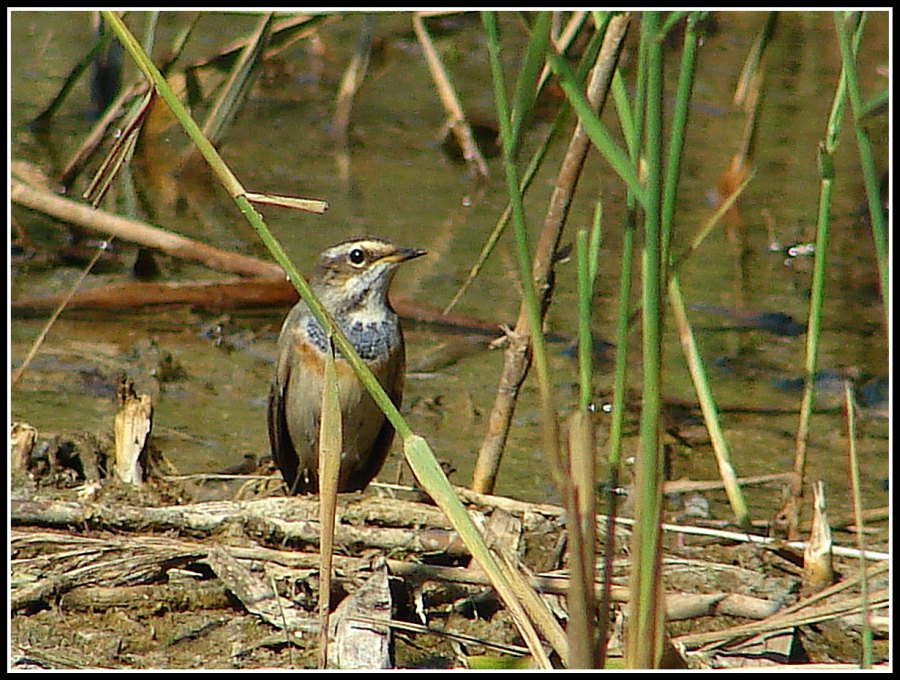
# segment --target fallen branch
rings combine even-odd
[[[125,282],[96,287],[76,292],[67,301],[66,308],[126,312],[161,306],[184,305],[209,311],[222,311],[251,308],[288,307],[298,302],[298,294],[291,284],[283,278],[264,277],[196,282]],[[498,323],[459,313],[443,314],[438,308],[415,300],[394,297],[390,303],[403,319],[424,323],[459,332],[467,332],[494,337],[500,333]],[[11,310],[14,316],[36,315],[58,307],[67,294],[25,298],[12,301]]]
[[[283,278],[285,274],[278,265],[249,256],[227,252],[147,223],[122,217],[55,194],[50,191],[30,186],[15,178],[11,178],[10,200],[14,203],[95,232],[99,232],[141,245],[159,250],[182,259],[199,262],[211,268],[244,276]]]
[[[297,294],[289,282],[269,277],[205,282],[125,282],[96,287],[75,293],[68,302],[67,309],[87,309],[99,311],[131,312],[157,306],[188,305],[194,308],[211,311],[288,306],[296,302]],[[26,316],[39,314],[58,305],[62,294],[14,300],[11,305],[13,315]]]

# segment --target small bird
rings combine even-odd
[[[426,254],[424,250],[398,247],[383,239],[364,237],[343,242],[327,249],[320,255],[311,288],[398,408],[401,404],[405,378],[405,346],[399,319],[388,301],[387,294],[396,269],[402,263]],[[328,347],[327,335],[302,299],[287,315],[280,333],[275,374],[271,385],[268,406],[268,431],[273,457],[280,469],[290,494],[318,493],[318,445],[326,351]],[[394,429],[338,351],[335,361],[342,421],[342,452],[338,488],[340,492],[363,490],[382,468],[394,436]]]

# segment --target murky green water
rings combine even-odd
[[[430,256],[405,266],[395,282],[394,294],[442,307],[453,295],[504,205],[505,187],[500,163],[490,160],[491,179],[480,197],[464,168],[442,155],[437,137],[445,117],[406,17],[381,14],[376,30],[379,46],[353,110],[351,181],[340,180],[329,133],[334,96],[361,23],[358,16],[323,27],[318,42],[300,41],[279,57],[275,75],[258,85],[220,150],[247,189],[327,199],[331,207],[323,217],[265,208],[262,215],[302,271],[309,271],[320,250],[351,235],[369,233],[429,250]],[[11,402],[12,419],[29,421],[41,432],[112,431],[113,399],[95,383],[128,368],[139,381],[154,369],[134,369],[133,347],[152,339],[184,369],[186,377],[164,384],[156,404],[155,442],[183,472],[217,471],[238,463],[246,452],[266,456],[265,398],[282,310],[230,314],[225,325],[227,341],[218,345],[202,329],[222,319],[186,310],[96,316],[65,312]],[[757,174],[741,204],[747,247],[738,249],[722,230],[712,236],[682,272],[688,304],[786,313],[806,325],[812,257],[788,258],[785,247],[813,240],[818,192],[816,157],[840,66],[831,14],[783,13],[770,49],[754,158]],[[780,337],[761,330],[736,329],[734,320],[692,310],[699,346],[708,364],[739,476],[786,472],[791,467],[800,395],[777,388],[775,381],[802,375],[806,336]],[[854,372],[868,378],[888,375],[887,350],[870,230],[860,215],[864,190],[853,136],[845,128],[837,160],[826,308],[819,367]],[[66,73],[85,51],[91,37],[87,13],[13,13],[12,24],[12,157],[40,164],[51,176],[69,157],[89,129],[86,87],[79,85],[58,115],[47,144],[27,129],[27,122],[55,95]],[[457,471],[454,482],[468,484],[496,389],[503,354],[472,342],[451,365],[420,370],[436,344],[447,343],[450,352],[469,341],[422,325],[406,330],[410,372],[405,400],[411,423]],[[717,30],[701,47],[675,227],[679,244],[690,238],[711,213],[710,194],[738,146],[745,116],[730,101],[747,50],[766,17],[756,13],[721,13]],[[138,187],[156,223],[219,247],[265,256],[263,248],[222,191],[160,176]],[[622,188],[596,155],[588,161],[566,232],[590,222],[595,196],[604,198],[604,243],[595,301],[595,333],[612,339],[618,281]],[[528,500],[554,497],[540,443],[536,390],[529,379],[522,395],[497,491]],[[499,323],[514,323],[519,303],[515,256],[510,232],[457,309]],[[467,110],[489,115],[494,110],[485,51],[478,22],[439,41]],[[839,409],[813,417],[808,478],[826,480],[832,507],[847,509],[846,435]],[[868,507],[887,504],[882,482],[888,476],[888,421],[869,418],[861,423],[859,446]],[[188,51],[191,58],[207,54],[250,31],[258,19],[238,13],[204,15]],[[872,14],[859,64],[864,94],[885,86],[887,15]],[[12,297],[66,290],[78,272],[50,270],[31,261],[12,265]],[[551,330],[570,337],[574,331],[575,266],[566,262],[558,268],[558,290],[550,315]],[[691,403],[695,396],[670,322],[665,357],[666,399]],[[718,477],[709,445],[673,447],[674,475],[701,479]],[[530,228],[536,235],[563,149],[553,149],[528,203]],[[552,361],[560,405],[567,409],[577,396],[575,365],[555,347]],[[17,368],[44,320],[15,318],[11,326],[11,366]],[[39,250],[61,240],[44,220],[16,207],[12,215]],[[215,278],[206,270],[162,257],[165,279]],[[747,492],[755,516],[768,518],[778,504],[777,490]],[[164,45],[189,19],[185,13],[162,13],[160,41]],[[124,279],[133,254],[120,242],[121,271],[91,277],[90,285]],[[870,124],[877,152],[886,165],[887,115]],[[174,130],[159,140],[157,153],[180,151],[184,136]],[[639,336],[635,332],[631,382],[640,389]],[[595,387],[606,394],[612,382],[603,363]],[[668,86],[673,88],[678,52],[672,50]],[[723,494],[713,511],[727,518]],[[395,457],[381,476],[394,477]],[[769,251],[772,232],[783,249]],[[140,16],[131,16],[129,26],[139,31]],[[548,123],[536,121],[533,138]]]

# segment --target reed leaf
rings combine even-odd
[[[550,39],[550,23],[551,13],[546,11],[536,13],[530,33],[530,39],[526,49],[522,64],[519,69],[514,93],[512,110],[510,116],[510,143],[513,149],[518,150],[523,124],[533,109],[537,97],[538,91],[535,86],[538,75],[545,62],[545,56]]]
[[[646,203],[646,195],[635,168],[630,162],[628,156],[614,140],[584,97],[583,92],[583,82],[577,78],[563,58],[550,49],[547,56],[553,70],[557,76],[562,88],[590,139],[604,158],[625,183],[629,190],[633,192],[641,206]]]
[[[249,42],[241,53],[237,63],[230,73],[228,79],[208,113],[202,128],[204,135],[215,145],[219,144],[242,106],[261,70],[261,56],[269,43],[274,17],[274,13],[267,13],[261,17],[260,21]]]
[[[863,106],[856,66],[856,56],[858,52],[865,22],[865,13],[858,15],[848,12],[835,12],[835,23],[842,59],[842,71],[841,82],[846,84],[846,91],[854,118],[854,128],[865,187],[877,264],[880,280],[886,328],[890,325],[889,303],[890,285],[889,246],[887,238],[878,178],[871,143],[863,119],[867,113]],[[852,37],[847,26],[855,21],[856,25]]]
[[[320,544],[319,629],[319,668],[327,667],[328,651],[330,601],[336,507],[342,452],[342,417],[335,364],[335,351],[333,338],[329,335],[325,363],[318,454]]]

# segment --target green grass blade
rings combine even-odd
[[[644,206],[646,200],[645,191],[627,154],[614,140],[586,100],[583,94],[583,82],[577,79],[566,62],[561,56],[550,50],[547,56],[553,70],[557,76],[562,88],[590,139],[604,158],[625,183],[629,190],[633,192],[639,203]]]
[[[530,33],[531,35],[518,75],[512,104],[510,141],[514,148],[518,149],[523,124],[533,109],[537,96],[535,85],[539,73],[545,62],[545,56],[549,42],[549,36],[551,13],[546,11],[537,13]]]
[[[842,59],[842,81],[846,82],[847,94],[855,122],[855,132],[865,187],[877,264],[879,273],[885,318],[886,328],[890,326],[890,305],[889,301],[890,283],[889,247],[887,238],[878,177],[870,140],[862,119],[866,115],[863,107],[856,65],[856,55],[864,24],[865,14],[860,17],[854,36],[849,35],[848,24],[854,16],[850,13],[835,12],[835,21]]]

